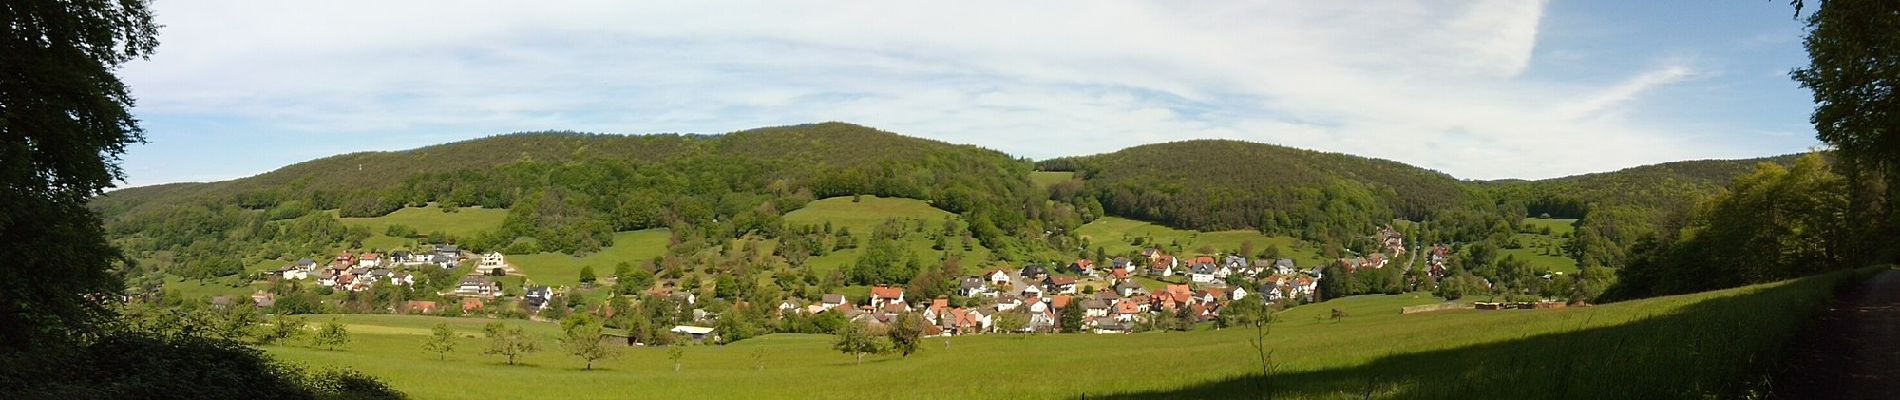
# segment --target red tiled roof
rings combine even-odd
[[[896,299],[902,297],[904,291],[902,288],[881,286],[874,286],[871,290],[871,295],[876,298],[891,299]]]
[[[1073,297],[1066,295],[1056,295],[1051,298],[1051,305],[1056,308],[1065,308],[1071,301]]]

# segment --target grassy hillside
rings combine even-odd
[[[938,209],[923,201],[913,199],[866,196],[857,197],[843,196],[812,201],[802,208],[788,213],[783,218],[788,226],[821,226],[829,222],[836,228],[850,228],[854,233],[869,234],[876,225],[890,219],[915,220],[931,223],[940,223],[946,218],[957,218],[954,214]]]
[[[1279,246],[1283,257],[1294,259],[1300,266],[1317,266],[1324,261],[1311,245],[1306,245],[1294,238],[1282,236],[1269,236],[1252,230],[1236,230],[1205,232],[1177,229],[1142,221],[1116,217],[1105,217],[1084,225],[1076,230],[1077,234],[1089,241],[1091,248],[1100,247],[1109,255],[1124,255],[1152,247],[1163,248],[1174,254],[1185,256],[1196,255],[1202,246],[1210,247],[1221,253],[1235,253],[1247,242],[1252,242],[1257,252],[1272,246]],[[1180,244],[1179,250],[1168,249],[1176,243]],[[1143,245],[1135,245],[1138,240]]]
[[[534,328],[548,350],[527,357],[523,366],[503,366],[500,357],[478,355],[480,339],[470,338],[484,320],[450,320],[465,335],[460,349],[443,361],[422,349],[427,328],[442,318],[399,316],[339,316],[355,333],[345,350],[327,351],[298,345],[265,347],[278,357],[317,366],[336,365],[364,370],[419,398],[571,396],[617,398],[1068,398],[1078,396],[1148,398],[1228,398],[1257,391],[1257,359],[1247,341],[1255,333],[1248,329],[1120,335],[971,336],[927,339],[918,354],[873,356],[856,366],[850,356],[830,350],[831,336],[776,334],[724,346],[686,346],[679,373],[661,348],[627,348],[621,356],[582,372],[580,360],[560,354],[551,338],[556,326],[545,322]],[[1477,398],[1664,398],[1737,396],[1780,357],[1777,351],[1847,272],[1735,289],[1572,309],[1492,312],[1461,311],[1399,316],[1397,307],[1437,302],[1427,295],[1358,296],[1295,308],[1282,313],[1266,341],[1279,368],[1265,383],[1278,398]],[[1060,373],[1104,368],[1123,365],[1131,371],[1166,371],[1161,373]],[[1335,308],[1350,315],[1336,322],[1329,317]],[[1063,379],[1017,379],[1061,374]]]
[[[1512,238],[1520,248],[1513,249],[1509,248],[1502,249],[1502,255],[1510,256],[1527,261],[1533,266],[1542,269],[1569,274],[1576,273],[1579,269],[1578,262],[1564,253],[1564,247],[1570,240],[1570,235],[1574,233],[1575,219],[1555,219],[1527,218],[1521,223],[1538,230],[1532,233],[1516,233]],[[1550,235],[1543,234],[1541,229],[1550,229]]]
[[[849,195],[813,201],[800,209],[787,213],[784,219],[788,226],[823,226],[828,222],[836,229],[848,228],[861,241],[873,232],[875,226],[889,220],[901,221],[908,226],[922,224],[927,232],[935,232],[947,217],[962,224],[962,217],[934,207],[923,201],[913,199],[861,196],[855,202]],[[947,252],[934,249],[935,240],[925,233],[907,231],[901,241],[906,249],[924,260],[939,260]],[[830,271],[856,262],[863,250],[861,246],[857,248],[845,249],[809,259],[808,264],[817,271]],[[990,265],[993,261],[990,250],[979,243],[973,244],[971,251],[963,251],[959,241],[951,240],[949,250],[961,255],[964,267],[972,271]]]
[[[580,257],[559,253],[547,253],[507,255],[506,260],[538,285],[572,286],[578,284],[580,272],[583,267],[592,266],[598,277],[610,276],[620,262],[636,265],[665,253],[670,234],[666,228],[614,233],[614,244],[595,253]]]

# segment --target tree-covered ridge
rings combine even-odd
[[[1801,155],[1792,154],[1755,159],[1682,161],[1633,167],[1611,172],[1586,174],[1534,181],[1512,180],[1481,182],[1476,185],[1495,197],[1523,204],[1530,215],[1548,214],[1558,218],[1582,218],[1592,206],[1603,207],[1631,206],[1653,209],[1675,207],[1720,192],[1731,180],[1749,173],[1764,162],[1788,166]]]
[[[971,217],[971,234],[993,248],[1011,249],[1019,239],[1038,239],[1028,217],[1073,214],[1040,211],[1050,207],[1026,179],[1032,165],[996,151],[902,136],[857,125],[827,123],[758,129],[721,135],[605,135],[558,132],[513,134],[396,152],[355,153],[302,163],[257,176],[225,182],[163,185],[115,192],[92,203],[107,216],[109,230],[133,251],[172,251],[191,261],[201,255],[270,253],[298,257],[290,252],[258,249],[286,235],[305,235],[309,230],[292,229],[291,222],[333,208],[343,217],[379,216],[407,206],[437,205],[447,212],[466,205],[509,209],[510,215],[499,230],[458,239],[471,249],[500,249],[511,246],[520,251],[590,252],[611,245],[612,232],[667,226],[695,237],[734,237],[752,232],[774,237],[782,227],[779,217],[818,197],[857,194],[925,199],[938,207]],[[347,232],[319,239],[350,238]]]
[[[1394,218],[1423,219],[1442,210],[1467,203],[1470,196],[1452,176],[1392,161],[1229,140],[1197,140],[1137,146],[1112,153],[1045,161],[1039,166],[1049,170],[1077,170],[1078,177],[1086,180],[1078,195],[1098,200],[1107,213],[1163,223],[1172,226],[1203,230],[1254,228],[1273,233],[1295,234],[1310,238],[1359,232]]]

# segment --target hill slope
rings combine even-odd
[[[1081,195],[1097,199],[1108,213],[1180,227],[1209,231],[1252,227],[1271,232],[1289,232],[1304,229],[1339,227],[1338,235],[1363,234],[1364,228],[1397,217],[1423,219],[1436,211],[1469,201],[1469,196],[1457,180],[1448,175],[1392,161],[1264,144],[1219,140],[1200,140],[1139,146],[1105,154],[1052,160],[1040,164],[1043,169],[1072,169],[1087,182]]]

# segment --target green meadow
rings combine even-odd
[[[364,240],[364,247],[384,250],[406,247],[412,242],[410,239],[385,236],[386,229],[391,225],[401,224],[413,228],[419,234],[425,235],[438,231],[454,236],[465,237],[500,227],[509,212],[505,209],[489,209],[478,207],[463,207],[452,213],[433,207],[407,207],[381,217],[359,218],[339,218],[344,224],[366,226],[371,231],[371,237]]]
[[[1283,257],[1294,259],[1301,266],[1314,266],[1323,263],[1324,259],[1311,247],[1303,245],[1295,238],[1282,236],[1268,236],[1257,231],[1239,230],[1204,232],[1177,229],[1143,221],[1117,217],[1103,217],[1077,228],[1078,234],[1089,241],[1091,248],[1100,247],[1111,255],[1125,255],[1152,246],[1169,246],[1174,243],[1179,242],[1182,250],[1175,256],[1193,256],[1204,246],[1213,248],[1216,252],[1229,253],[1238,251],[1244,243],[1251,242],[1257,252],[1272,246],[1278,246]],[[1138,240],[1145,240],[1153,240],[1141,246],[1134,243]]]
[[[506,260],[539,285],[578,285],[580,272],[583,267],[592,266],[599,277],[605,277],[613,274],[618,263],[625,262],[636,265],[664,254],[670,237],[670,231],[664,228],[615,233],[612,246],[605,247],[599,252],[580,257],[559,253],[546,253],[515,255],[507,255]]]
[[[419,399],[555,397],[624,398],[1070,398],[1078,397],[1177,398],[1230,398],[1265,390],[1280,398],[1639,398],[1734,397],[1743,393],[1782,356],[1778,351],[1840,281],[1859,273],[1845,272],[1727,290],[1585,307],[1547,310],[1459,311],[1400,315],[1397,308],[1441,301],[1426,294],[1356,296],[1281,311],[1266,337],[1273,372],[1261,379],[1259,357],[1249,342],[1257,331],[1237,328],[1121,335],[990,335],[927,339],[917,355],[871,355],[859,366],[851,356],[830,350],[831,335],[774,334],[723,346],[685,346],[678,373],[664,348],[627,348],[616,358],[597,363],[594,371],[581,371],[582,361],[558,351],[555,323],[514,321],[540,336],[544,350],[524,358],[522,365],[507,366],[499,356],[481,355],[480,319],[376,315],[335,316],[354,333],[346,348],[330,351],[299,345],[265,346],[280,358],[312,366],[346,366],[374,374]],[[443,360],[421,348],[430,326],[448,320],[463,336],[458,349]],[[1331,318],[1336,308],[1347,316]]]
[[[862,252],[864,242],[878,225],[888,220],[904,221],[909,226],[922,223],[926,234],[938,231],[946,218],[962,222],[961,217],[920,200],[904,198],[885,198],[866,195],[855,201],[849,196],[827,198],[811,202],[804,207],[786,214],[784,218],[786,226],[822,226],[829,222],[834,228],[848,228],[861,245],[857,248],[846,249],[811,258],[808,263],[815,271],[830,271],[854,263]],[[948,252],[934,249],[934,240],[928,235],[907,231],[901,241],[910,252],[927,261],[939,260]],[[947,251],[961,254],[964,268],[973,270],[989,265],[990,251],[979,243],[973,243],[970,251],[962,251],[961,241],[949,240]]]
[[[1535,267],[1568,274],[1576,273],[1579,269],[1578,262],[1565,254],[1563,248],[1569,241],[1568,237],[1574,230],[1575,219],[1553,219],[1527,218],[1520,223],[1538,229],[1550,229],[1551,234],[1545,235],[1540,231],[1533,233],[1516,233],[1513,238],[1523,247],[1516,249],[1502,249],[1501,255],[1508,255],[1527,261]]]
[[[1031,183],[1037,187],[1046,189],[1060,183],[1069,181],[1074,179],[1074,172],[1070,171],[1032,171],[1029,176]]]

